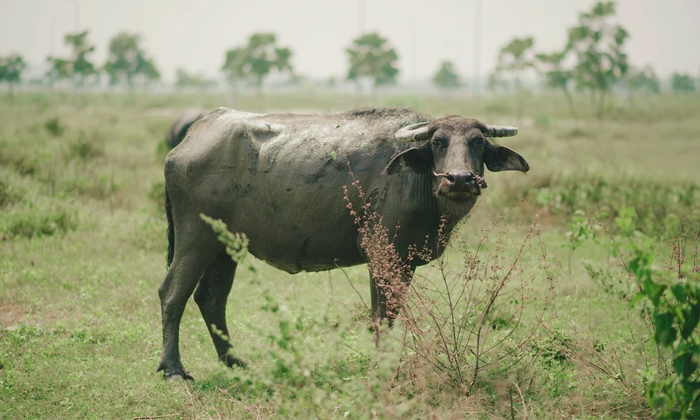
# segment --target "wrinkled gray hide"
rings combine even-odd
[[[348,188],[354,209],[360,209],[362,204],[349,172],[350,167],[376,212],[381,214],[401,257],[406,258],[411,244],[420,248],[427,243],[434,259],[444,250],[436,244],[441,215],[447,218],[445,233],[449,236],[456,224],[468,214],[485,184],[483,178],[485,164],[491,171],[514,170],[526,172],[530,167],[521,156],[506,147],[493,145],[484,135],[514,135],[516,128],[490,128],[477,120],[454,116],[435,119],[409,108],[375,108],[333,115],[261,115],[220,108],[196,122],[190,129],[186,139],[167,155],[165,167],[167,212],[169,224],[169,270],[159,290],[162,307],[164,347],[159,368],[167,376],[190,378],[181,364],[178,344],[179,324],[187,300],[193,293],[214,342],[219,358],[229,365],[244,365],[229,353],[231,346],[210,329],[212,324],[226,335],[225,308],[236,268],[211,230],[200,218],[200,213],[223,220],[232,232],[244,232],[250,240],[249,253],[288,273],[325,270],[365,263],[357,228],[344,200],[343,186]],[[388,313],[380,287],[370,277],[372,317],[392,318],[395,314]],[[411,270],[404,280],[408,282],[414,267],[430,262],[414,258],[409,264]]]
[[[188,130],[191,126],[193,124],[209,112],[210,111],[202,108],[189,108],[173,121],[170,127],[166,138],[166,142],[171,149],[180,144],[185,137]]]

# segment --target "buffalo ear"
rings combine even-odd
[[[487,167],[491,172],[495,172],[511,170],[515,170],[527,173],[530,168],[526,160],[518,153],[507,147],[493,144],[487,141],[487,143],[484,149],[483,160]]]
[[[395,156],[387,166],[384,173],[392,175],[399,173],[430,173],[433,163],[433,156],[430,147],[412,147]]]

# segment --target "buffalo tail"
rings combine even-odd
[[[168,192],[166,186],[165,195],[165,207],[167,220],[168,224],[167,235],[168,239],[167,262],[166,268],[167,266],[168,270],[173,260],[174,252],[174,241],[175,237],[171,207]]]

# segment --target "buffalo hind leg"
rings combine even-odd
[[[221,335],[229,337],[225,316],[227,299],[231,289],[237,265],[226,252],[222,251],[217,256],[215,260],[211,263],[202,277],[195,292],[194,297],[210,333],[220,361],[224,361],[229,368],[234,365],[245,366],[244,362],[230,354],[232,347]]]
[[[179,326],[187,302],[212,258],[212,252],[217,250],[198,244],[189,244],[192,246],[181,246],[175,250],[175,254],[165,279],[158,290],[161,303],[163,330],[163,351],[157,372],[163,370],[165,378],[181,377],[185,379],[193,379],[185,370],[181,361],[179,349]]]

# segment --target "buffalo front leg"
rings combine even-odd
[[[408,286],[410,285],[415,267],[411,266],[405,266],[400,279],[396,279],[378,278],[370,273],[371,314],[373,322],[380,323],[386,318],[389,327],[392,327],[395,319],[398,314],[403,302]]]
[[[232,347],[228,339],[229,335],[225,318],[227,299],[231,290],[237,265],[226,252],[220,252],[214,261],[210,264],[202,278],[195,292],[194,297],[209,331],[218,355],[219,360],[224,362],[229,367],[234,365],[245,366],[244,362],[230,354]]]
[[[180,254],[176,251],[174,258],[163,283],[158,290],[161,303],[161,307],[163,330],[163,349],[158,371],[163,371],[166,378],[176,377],[178,376],[184,379],[193,379],[185,370],[181,361],[179,349],[179,326],[187,301],[192,294],[208,263],[206,259],[206,254],[202,255],[200,250],[200,255]],[[182,255],[188,255],[188,258],[183,258]]]

